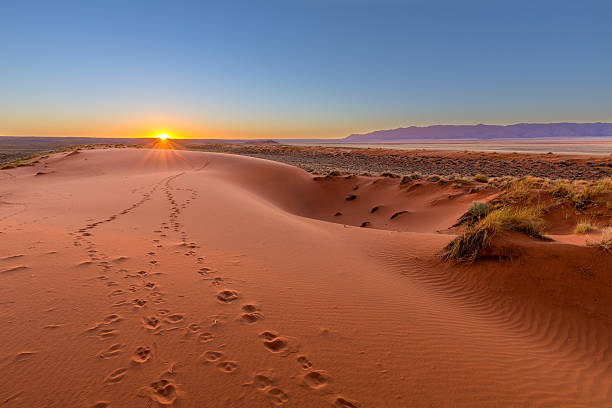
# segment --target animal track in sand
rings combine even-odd
[[[115,357],[123,351],[123,345],[117,343],[110,346],[109,348],[98,353],[98,358],[103,359],[107,359]]]
[[[107,383],[117,383],[121,381],[125,376],[127,372],[127,368],[119,368],[110,373],[105,379],[104,382]]]
[[[110,402],[104,401],[99,401],[88,407],[91,408],[106,408],[110,407]]]
[[[219,363],[218,363],[217,367],[223,372],[228,373],[235,372],[238,368],[238,363],[235,361],[224,361]]]
[[[334,407],[341,408],[358,408],[362,405],[357,401],[348,399],[344,397],[340,396],[338,396],[333,403]]]
[[[255,388],[261,391],[265,391],[277,382],[276,374],[271,370],[267,370],[265,371],[258,372],[254,375],[252,383],[246,383],[250,385],[252,384]]]
[[[201,333],[198,337],[198,342],[201,343],[207,343],[212,341],[214,337],[213,336],[211,333],[207,332],[203,333]]]
[[[212,351],[210,350],[205,352],[201,355],[201,359],[206,363],[211,363],[219,361],[223,356],[223,353],[220,351]]]
[[[138,364],[142,364],[147,362],[148,361],[152,358],[152,351],[150,347],[143,346],[139,346],[136,350],[134,354],[131,359],[134,363]]]
[[[311,368],[313,365],[311,361],[305,356],[303,355],[301,355],[297,357],[297,361],[302,367],[302,368],[306,370]]]
[[[200,331],[201,330],[201,326],[199,324],[195,323],[192,323],[187,326],[187,332],[190,334],[194,334]]]
[[[249,323],[254,323],[262,319],[263,319],[263,314],[259,310],[258,306],[251,304],[246,304],[242,306],[243,313],[241,314],[241,318],[244,322]]]
[[[142,308],[146,305],[147,301],[146,300],[137,298],[132,301],[132,305],[133,304],[135,308]]]
[[[322,390],[326,388],[331,382],[331,378],[325,371],[319,370],[315,370],[309,372],[302,376],[302,385],[315,390]]]
[[[273,387],[275,388],[270,388],[266,393],[271,402],[276,405],[282,405],[287,402],[289,398],[288,394],[279,388]]]
[[[279,355],[286,356],[292,353],[297,352],[298,346],[295,339],[288,337],[279,335],[275,332],[271,331],[265,331],[258,334],[267,350],[271,352]]]
[[[119,331],[113,328],[100,328],[98,331],[98,337],[104,340],[118,335]]]
[[[148,282],[144,284],[144,288],[150,290],[154,289],[155,287],[156,289],[156,283],[152,282]]]
[[[151,400],[161,405],[165,405],[166,406],[174,404],[177,398],[177,386],[170,380],[166,379],[162,379],[151,384],[148,393]]]
[[[158,318],[154,316],[150,317],[147,317],[143,318],[143,324],[146,328],[150,330],[154,330],[160,327],[160,322]]]
[[[176,313],[172,314],[165,316],[163,320],[168,323],[175,324],[179,323],[184,319],[184,315],[179,313]]]
[[[237,291],[225,289],[217,293],[216,298],[222,303],[228,304],[236,300],[239,296]]]
[[[103,323],[108,325],[116,323],[122,320],[123,319],[122,316],[121,316],[117,314],[110,314],[103,319]]]

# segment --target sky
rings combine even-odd
[[[433,0],[377,1],[358,0],[192,1],[0,0],[0,135],[135,137],[165,132],[177,137],[212,138],[335,138],[368,131],[416,125],[539,122],[612,122],[612,1]]]

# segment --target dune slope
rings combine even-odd
[[[396,180],[359,178],[317,179],[297,168],[264,160],[212,153],[134,149],[107,149],[55,155],[32,167],[0,172],[0,379],[0,405],[8,407],[330,407],[604,407],[612,405],[612,360],[609,305],[611,258],[595,250],[551,242],[532,247],[522,241],[524,255],[517,261],[464,267],[441,264],[436,254],[452,237],[435,231],[450,226],[472,201],[485,196],[435,185],[403,186]]]

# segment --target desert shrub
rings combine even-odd
[[[383,177],[395,178],[399,178],[400,176],[394,173],[390,172],[383,172],[379,175]]]
[[[588,220],[581,220],[576,226],[574,230],[575,235],[576,234],[586,234],[596,229]]]
[[[469,225],[473,224],[489,213],[490,209],[489,205],[486,203],[478,201],[473,201],[466,212],[458,219],[457,223],[450,228],[466,223]]]
[[[331,177],[332,176],[341,176],[343,173],[339,170],[338,169],[330,171],[327,175]]]
[[[593,193],[596,194],[600,194],[610,192],[612,192],[612,178],[608,177],[607,177],[598,181],[595,185],[593,189]]]
[[[440,180],[440,176],[436,175],[432,175],[428,177],[427,180],[428,181],[432,182],[436,182]]]
[[[509,184],[508,189],[509,196],[514,199],[519,200],[529,198],[531,194],[531,190],[541,187],[541,180],[535,177],[527,176],[520,179],[514,181]]]
[[[581,210],[586,208],[593,203],[594,194],[587,185],[583,188],[572,195],[571,199],[573,206],[577,209]]]
[[[476,174],[473,178],[475,182],[476,181],[482,183],[487,183],[488,181],[488,177],[485,175],[481,173],[478,173],[480,174]]]
[[[463,233],[448,244],[444,249],[442,255],[443,260],[455,262],[476,262],[481,256],[482,252],[488,249],[494,235],[501,231],[508,230],[515,231],[526,234],[532,237],[543,239],[544,223],[541,217],[542,210],[537,207],[516,208],[510,207],[504,207],[491,211],[475,223],[466,227]],[[477,207],[482,208],[479,204]]]
[[[490,212],[480,222],[482,226],[493,231],[506,230],[510,230],[520,232],[536,238],[543,238],[544,222],[541,217],[543,211],[538,207],[528,207],[518,208],[506,206]]]
[[[479,226],[466,228],[462,234],[454,239],[445,247],[441,258],[446,261],[457,262],[473,262],[477,261],[482,250],[488,247],[495,232]]]
[[[570,184],[561,181],[557,181],[553,186],[551,186],[550,190],[552,197],[557,198],[566,198],[570,196],[572,192],[573,189],[572,189]]]
[[[598,240],[592,241],[588,241],[585,243],[589,246],[599,248],[605,252],[612,252],[612,228],[608,227],[602,231],[602,235]]]

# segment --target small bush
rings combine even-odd
[[[399,178],[400,176],[394,173],[390,172],[383,172],[379,175],[382,177],[395,178]]]
[[[445,247],[441,258],[446,261],[457,262],[473,262],[477,261],[482,250],[488,247],[495,232],[481,227],[468,227],[462,234],[454,239]]]
[[[489,213],[486,217],[482,219],[481,223],[484,227],[494,231],[503,230],[510,230],[520,232],[536,238],[543,238],[544,223],[541,217],[542,210],[537,207],[516,208],[510,207],[503,207]]]
[[[580,210],[585,209],[593,203],[594,194],[593,194],[588,186],[585,186],[583,189],[573,194],[571,198],[573,204],[575,208]]]
[[[480,174],[476,174],[473,178],[475,182],[476,181],[482,183],[487,183],[488,181],[488,177],[485,175],[481,173],[478,173]]]
[[[557,181],[551,188],[551,193],[552,197],[557,198],[565,198],[569,197],[572,192],[572,189],[570,185],[561,181]]]
[[[489,204],[478,201],[473,201],[468,209],[458,220],[451,228],[466,223],[469,225],[473,224],[489,213],[490,209]]]
[[[576,234],[586,234],[595,230],[596,228],[587,220],[583,220],[577,224],[574,230],[575,235]]]
[[[599,240],[593,241],[587,241],[586,244],[592,247],[597,247],[606,252],[612,252],[612,228],[607,228],[602,231],[602,235]]]

